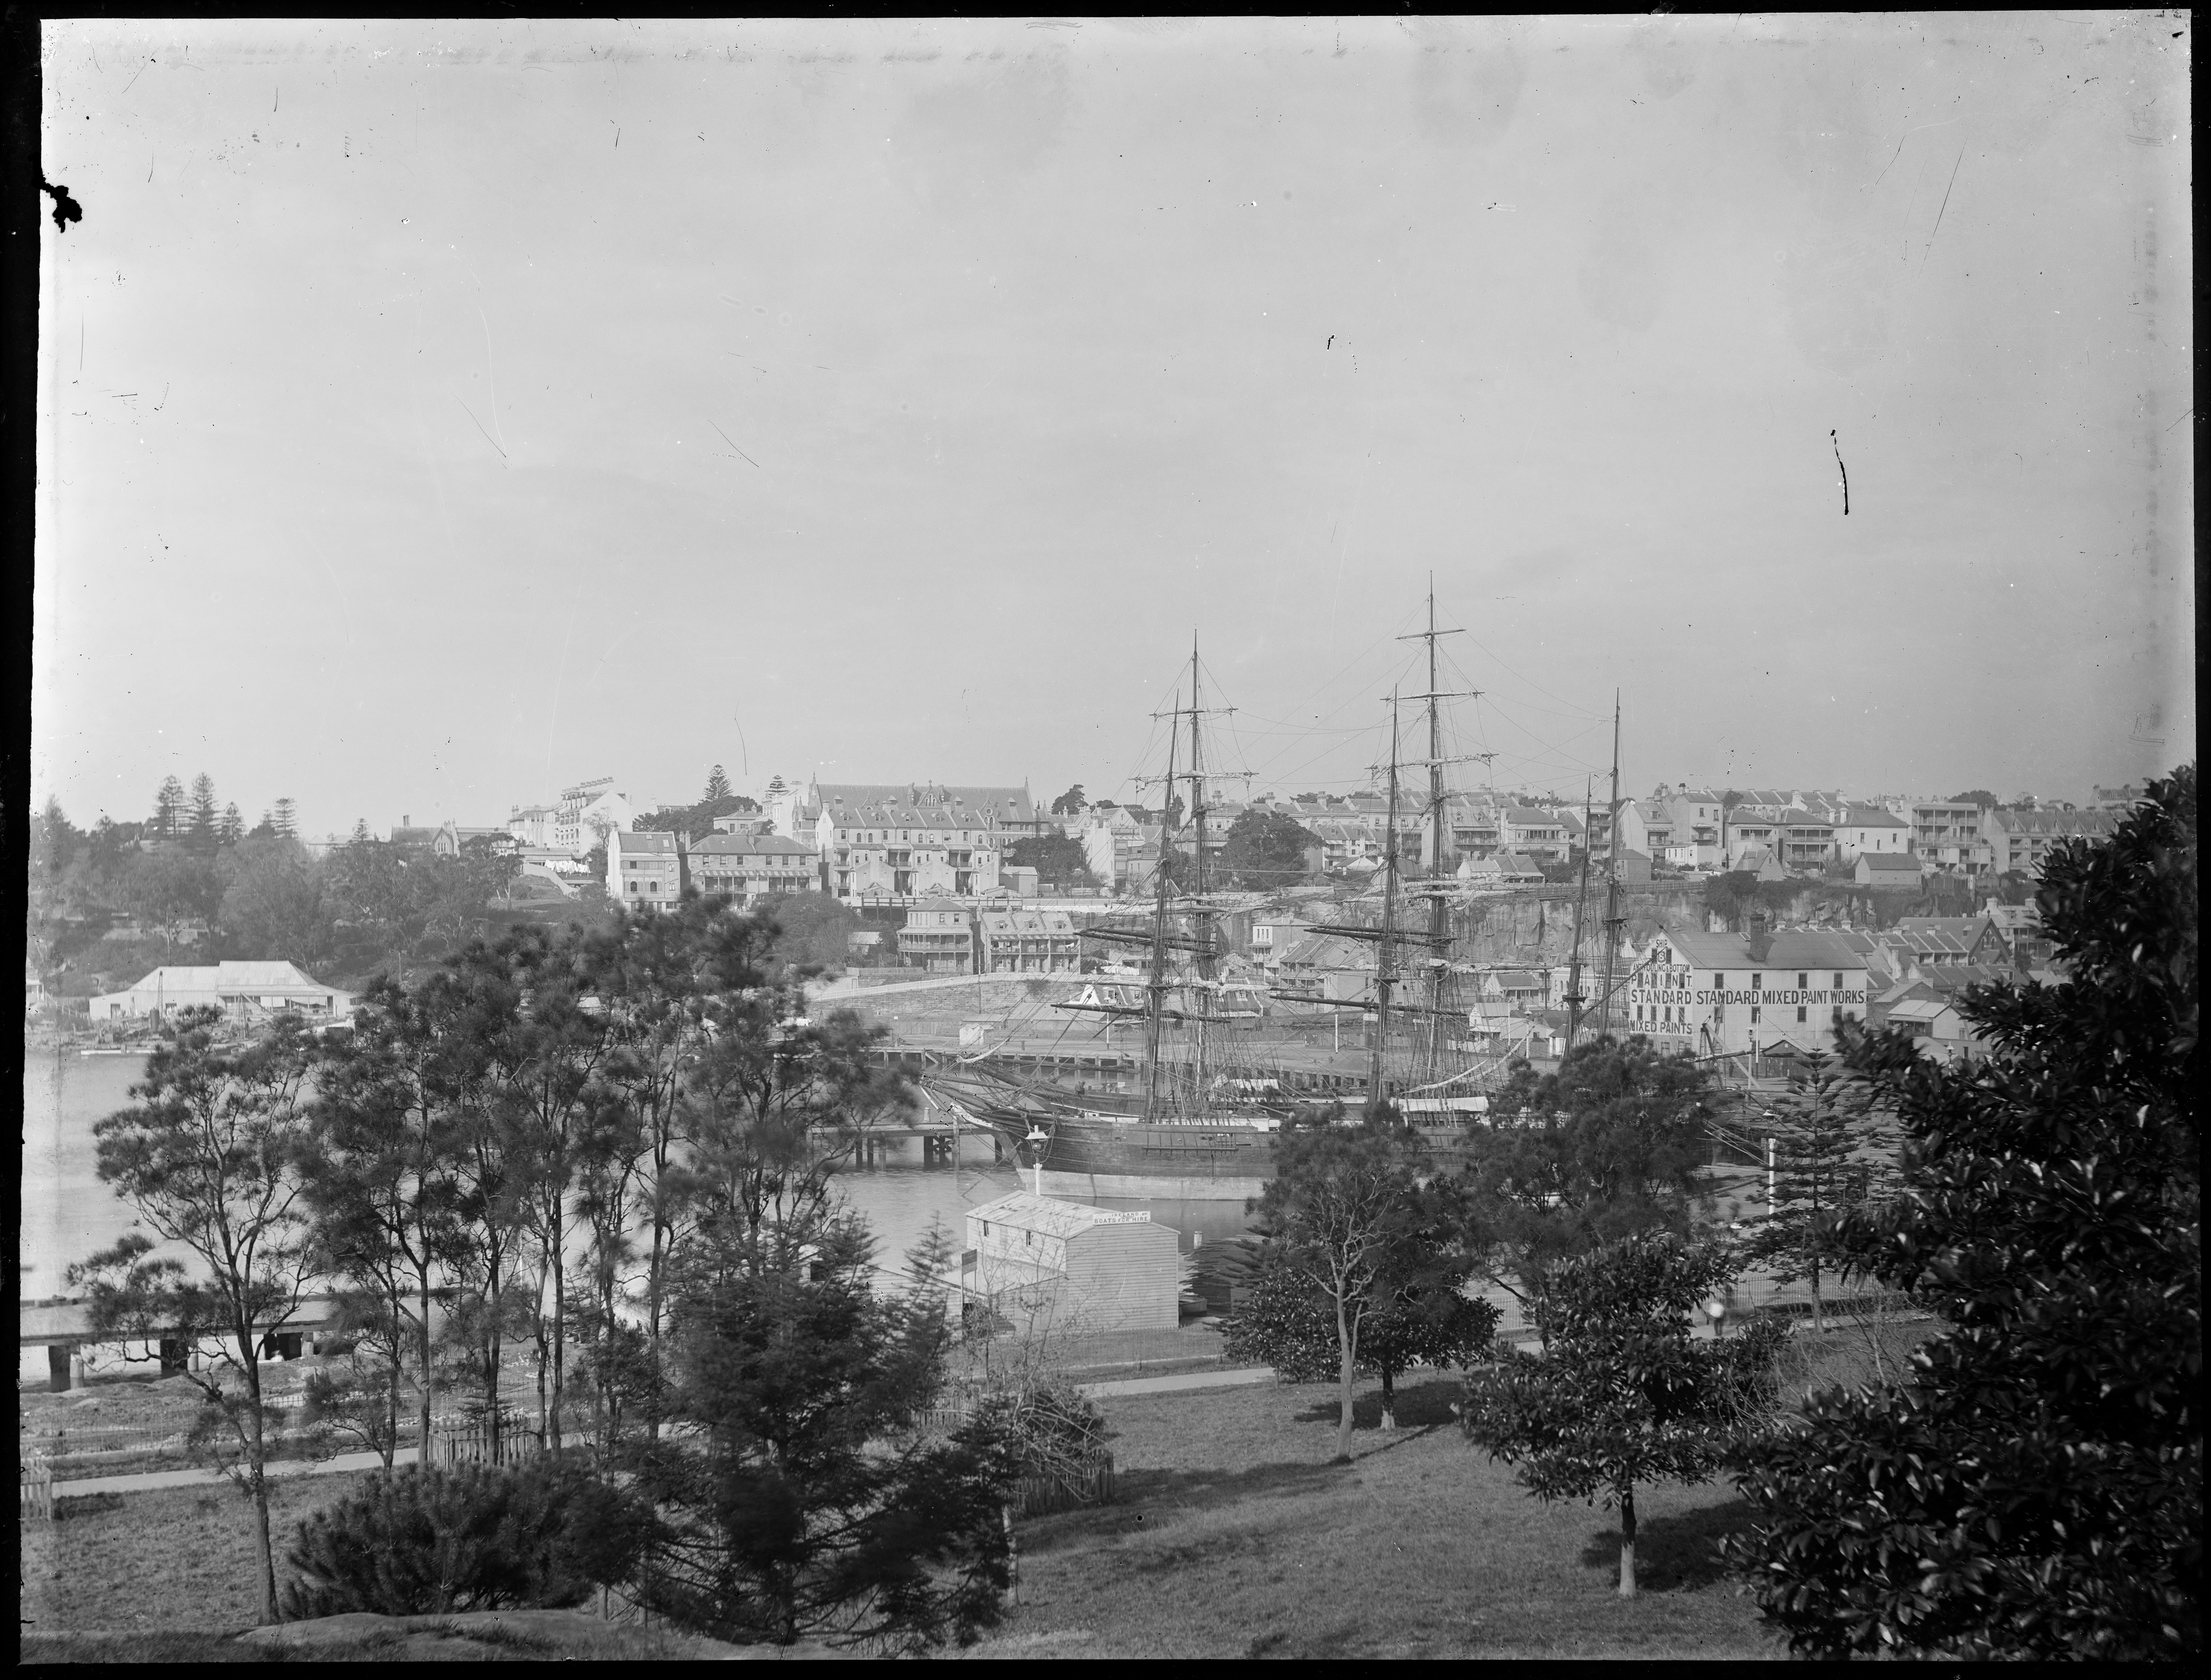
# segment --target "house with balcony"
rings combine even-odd
[[[965,906],[935,901],[909,908],[905,923],[897,932],[896,948],[900,965],[942,974],[966,974],[976,971],[976,940],[975,914]]]
[[[1080,972],[1080,946],[1071,917],[1065,910],[1039,908],[984,908],[975,917],[977,946],[983,972],[1037,974]]]
[[[2076,811],[1997,809],[1987,813],[1980,831],[1986,867],[1993,873],[2017,873],[2038,880],[2044,863],[2055,851],[2075,841],[2097,842],[2109,838],[2124,819],[2124,812],[2111,810]]]
[[[771,896],[820,890],[820,857],[811,847],[772,833],[714,833],[692,842],[682,853],[686,881],[705,895],[727,895],[744,907]]]
[[[1909,803],[1911,850],[1939,868],[1972,876],[1980,873],[1985,866],[1981,849],[1982,807],[1969,801],[1915,799]]]
[[[1499,846],[1539,859],[1556,861],[1567,857],[1570,849],[1569,826],[1560,811],[1528,806],[1510,806],[1504,810],[1499,819]]]
[[[1026,789],[946,786],[932,783],[896,785],[812,784],[797,808],[797,824],[812,824],[831,894],[846,901],[896,904],[933,896],[978,898],[999,890],[1005,849],[1034,828],[1038,819]]]

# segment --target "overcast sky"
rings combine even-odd
[[[1357,786],[1376,758],[1432,571],[1451,663],[1464,779],[1574,792],[1608,761],[1612,692],[1624,698],[1624,788],[1682,780],[2069,797],[2194,757],[2186,19],[2141,14],[1531,21],[46,25],[45,166],[84,215],[44,242],[33,783],[80,820],[143,818],[161,777],[207,771],[249,817],[289,795],[311,832],[444,819],[482,825],[598,775],[644,800],[693,798],[718,760],[742,789],[785,777],[1010,783],[1125,798],[1198,637],[1227,764],[1288,791]]]

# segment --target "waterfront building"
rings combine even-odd
[[[1019,1191],[975,1208],[966,1215],[966,1243],[960,1258],[959,1312],[972,1303],[979,1314],[1007,1318],[1019,1329],[1051,1328],[1061,1334],[1082,1335],[1133,1330],[1173,1330],[1178,1322],[1179,1242],[1174,1229],[1154,1222],[1148,1212],[1116,1212]]]
[[[91,998],[89,1010],[91,1022],[164,1017],[189,1006],[215,1006],[234,1018],[256,1019],[289,1011],[326,1020],[350,1013],[352,994],[315,981],[288,961],[224,961],[213,965],[162,965],[130,987]]]
[[[1869,988],[1867,958],[1851,941],[1826,932],[1800,928],[1771,929],[1763,916],[1753,914],[1747,934],[1711,933],[1685,927],[1669,928],[1654,937],[1644,958],[1631,969],[1624,995],[1626,1020],[1614,1024],[1670,1047],[1710,1055],[1754,1052],[1786,1042],[1802,1050],[1832,1048],[1833,1027],[1840,1019],[1865,1018]]]

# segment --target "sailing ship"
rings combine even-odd
[[[1143,926],[1109,923],[1081,930],[1083,940],[1118,955],[1139,947],[1148,958],[1142,986],[1097,987],[1055,1010],[1142,1024],[1145,1045],[1135,1091],[1079,1093],[1012,1076],[981,1054],[924,1076],[932,1096],[1000,1133],[1044,1194],[1106,1199],[1242,1200],[1259,1194],[1273,1175],[1273,1145],[1283,1120],[1311,1095],[1280,1042],[1250,1032],[1258,1012],[1235,1003],[1250,991],[1223,975],[1227,956],[1219,925],[1224,906],[1208,893],[1208,779],[1203,739],[1203,671],[1193,646],[1187,707],[1178,686],[1169,734],[1166,801],[1185,786],[1193,847],[1181,856],[1163,835],[1150,918]],[[1438,627],[1431,589],[1426,629],[1399,639],[1425,642],[1425,689],[1391,696],[1386,777],[1385,837],[1372,922],[1345,921],[1345,909],[1314,931],[1373,945],[1372,980],[1359,996],[1272,990],[1273,1024],[1333,1011],[1364,1018],[1365,1079],[1333,1079],[1354,1105],[1371,1115],[1386,1103],[1447,1153],[1507,1074],[1507,1055],[1479,1051],[1468,1035],[1470,964],[1454,959],[1466,884],[1457,879],[1447,765],[1491,759],[1490,752],[1451,753],[1444,703],[1480,692],[1442,689],[1438,642],[1458,631]],[[1400,713],[1409,698],[1425,712],[1426,756],[1405,758]],[[1419,811],[1419,868],[1408,873],[1401,850],[1400,823]],[[1402,773],[1424,769],[1426,799],[1413,806]],[[1188,719],[1188,767],[1177,770],[1184,719]]]
[[[1070,1097],[1062,1090],[1023,1085],[977,1061],[924,1078],[936,1099],[954,1104],[1009,1138],[1041,1194],[1086,1198],[1243,1200],[1260,1194],[1272,1174],[1274,1138],[1288,1108],[1279,1082],[1224,1051],[1227,1035],[1252,1011],[1226,1008],[1235,989],[1224,981],[1219,903],[1206,893],[1208,806],[1201,722],[1205,715],[1201,662],[1194,643],[1190,665],[1190,704],[1184,709],[1178,689],[1172,710],[1165,802],[1171,807],[1178,783],[1187,784],[1193,847],[1185,884],[1164,827],[1149,927],[1106,924],[1082,930],[1082,938],[1106,948],[1148,947],[1143,1001],[1075,1000],[1055,1006],[1067,1012],[1141,1020],[1146,1031],[1140,1091]],[[1174,768],[1183,720],[1190,723],[1190,768]]]

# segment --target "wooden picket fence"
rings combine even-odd
[[[507,1423],[501,1429],[496,1457],[492,1451],[492,1431],[483,1421],[469,1421],[434,1423],[432,1433],[432,1461],[438,1465],[495,1463],[510,1468],[536,1459],[542,1453],[542,1445],[533,1429],[518,1420]]]
[[[1070,1474],[1049,1474],[1024,1478],[1017,1485],[1010,1505],[1017,1516],[1042,1515],[1081,1507],[1112,1502],[1116,1495],[1116,1476],[1112,1453],[1100,1451],[1081,1468]]]
[[[20,1520],[52,1520],[55,1514],[51,1465],[44,1454],[34,1452],[21,1459]]]

